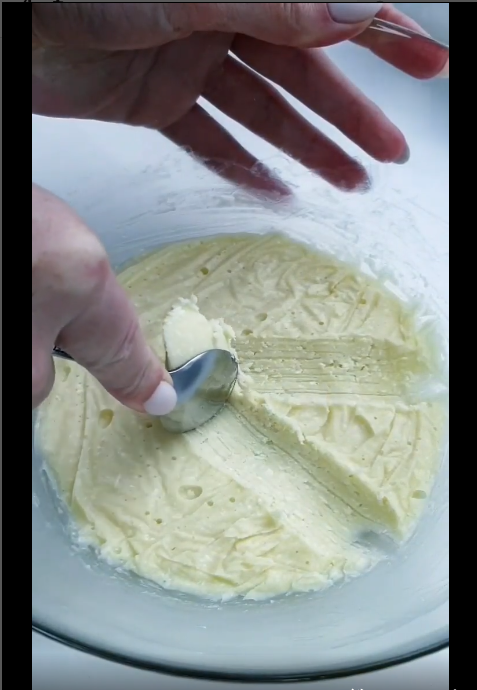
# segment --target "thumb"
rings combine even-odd
[[[201,30],[216,30],[244,34],[263,41],[276,44],[301,47],[319,47],[332,45],[355,37],[363,32],[382,8],[384,3],[375,2],[363,3],[359,2],[337,3],[292,3],[202,3],[196,19],[202,22]]]
[[[147,344],[134,308],[118,281],[110,265],[105,249],[99,240],[69,206],[54,195],[33,184],[32,189],[32,404],[39,404],[46,397],[52,386],[54,374],[51,358],[52,348],[56,345],[67,352],[93,375],[120,402],[138,411],[160,416],[171,412],[177,401],[170,376]]]
[[[339,3],[264,3],[260,2],[246,3],[147,3],[71,3],[67,6],[38,3],[32,4],[32,45],[63,45],[112,50],[120,50],[156,47],[177,39],[185,38],[195,31],[215,31],[244,34],[266,42],[282,45],[301,47],[318,47],[330,45],[353,38],[363,32],[385,3],[363,3],[359,2]]]
[[[77,362],[85,367],[104,387],[107,391],[123,404],[139,411],[156,416],[160,416],[170,413],[178,402],[170,376],[147,344],[134,309],[107,262],[104,268],[105,274],[101,287],[95,295],[94,301],[61,332],[59,339],[60,344]]]

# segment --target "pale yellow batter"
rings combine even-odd
[[[121,408],[83,369],[68,363],[58,362],[56,386],[40,417],[41,439],[53,476],[78,525],[82,539],[98,548],[102,556],[166,587],[216,598],[243,597],[258,598],[325,587],[345,577],[358,575],[374,565],[379,557],[358,541],[362,532],[383,531],[402,542],[412,533],[439,468],[445,408],[439,401],[415,400],[421,384],[435,375],[432,351],[417,331],[413,317],[395,297],[363,275],[281,237],[245,237],[218,239],[168,247],[126,270],[120,277],[139,312],[141,323],[153,347],[172,369],[210,346],[235,350],[242,372],[230,403],[218,417],[199,430],[182,436],[169,435],[157,421]]]

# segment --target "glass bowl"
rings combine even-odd
[[[295,199],[282,204],[268,202],[232,188],[153,132],[87,122],[33,119],[33,178],[71,203],[103,239],[114,265],[118,267],[162,244],[218,234],[279,231],[357,265],[395,287],[404,298],[421,302],[436,316],[444,354],[448,355],[449,285],[448,257],[449,141],[449,89],[448,82],[416,83],[351,45],[334,49],[335,60],[402,126],[409,138],[414,159],[406,166],[377,166],[359,154],[374,176],[373,190],[366,195],[347,195],[336,191],[228,121],[223,120],[240,140],[295,188]],[[67,519],[42,470],[42,460],[33,440],[32,477],[32,629],[61,642],[111,660],[168,673],[193,677],[247,681],[297,681],[339,677],[389,666],[446,648],[449,641],[449,497],[448,452],[443,453],[442,468],[426,512],[412,540],[368,574],[318,594],[294,595],[260,603],[233,602],[217,604],[166,591],[110,568],[91,553],[75,549],[68,534]]]

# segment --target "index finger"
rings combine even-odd
[[[367,49],[390,64],[413,77],[420,79],[431,79],[438,76],[449,77],[449,50],[427,42],[414,39],[407,39],[394,35],[369,29],[352,40],[357,44]],[[379,18],[419,32],[423,34],[427,33],[419,24],[398,10],[391,3],[387,3],[378,14]]]

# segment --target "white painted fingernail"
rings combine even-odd
[[[384,5],[384,3],[371,2],[367,3],[356,2],[338,3],[328,3],[329,12],[333,20],[338,23],[349,24],[354,24],[366,21],[375,17]]]
[[[445,79],[449,79],[449,59],[448,59],[446,64],[443,69],[439,74],[438,76],[441,78]]]
[[[172,412],[176,406],[177,402],[177,394],[173,387],[167,381],[162,381],[152,396],[144,405],[144,409],[146,413],[152,416],[163,416]]]

